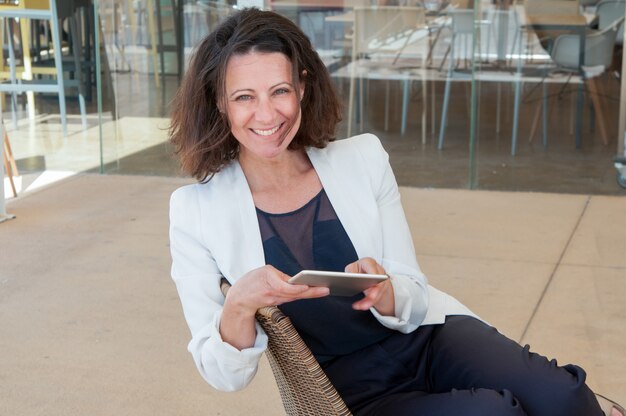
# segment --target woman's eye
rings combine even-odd
[[[248,95],[240,95],[235,98],[235,101],[247,101],[252,99],[252,96]]]
[[[290,92],[289,89],[285,88],[280,88],[276,90],[275,90],[274,94],[276,95],[280,95],[287,94]]]

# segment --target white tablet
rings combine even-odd
[[[387,279],[387,275],[374,274],[352,273],[324,271],[308,270],[303,270],[287,281],[294,284],[305,284],[311,286],[318,286],[329,287],[331,295],[342,296],[353,296]]]

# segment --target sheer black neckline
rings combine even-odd
[[[257,212],[262,214],[266,216],[272,216],[276,217],[293,215],[298,213],[305,209],[317,201],[321,197],[324,192],[324,188],[322,188],[314,197],[299,208],[295,209],[295,210],[284,213],[270,213],[263,210],[255,206]]]

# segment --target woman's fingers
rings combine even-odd
[[[363,292],[365,296],[360,300],[354,303],[353,304],[353,308],[357,310],[367,310],[371,307],[375,305],[375,304],[380,298],[382,291],[381,285],[382,285],[386,282],[382,282],[372,287],[367,289]]]
[[[384,268],[379,264],[374,259],[369,257],[366,257],[361,259],[346,266],[345,271],[352,273],[380,274],[386,274]]]
[[[360,273],[360,271],[358,261],[356,262],[354,262],[347,265],[344,270],[348,273]]]
[[[266,266],[265,274],[266,290],[264,294],[265,299],[264,306],[271,305],[276,305],[300,299],[314,298],[326,296],[330,293],[327,287],[312,287],[307,285],[287,283],[291,277],[270,266]]]
[[[318,298],[330,295],[329,294],[329,289],[325,287],[307,287],[308,289],[300,293],[295,296],[290,296],[280,297],[276,298],[276,302],[273,304],[277,305],[302,299]]]
[[[280,296],[286,299],[282,303],[289,301],[301,299],[322,297],[329,295],[329,289],[325,287],[317,287],[299,284],[291,284],[285,282],[285,285],[280,285],[283,287],[279,295]]]
[[[393,316],[395,313],[395,302],[392,284],[390,280],[388,279],[364,291],[365,297],[357,302],[353,303],[353,308],[357,310],[366,310],[373,307],[382,315],[387,316]]]
[[[366,296],[352,305],[355,310],[367,310],[372,307],[374,307],[385,314],[392,313],[393,303],[393,291],[389,290],[390,284],[388,279],[362,292]],[[369,257],[365,257],[346,266],[345,271],[353,273],[380,274],[386,274],[385,269],[375,260]],[[379,306],[383,306],[383,311],[380,310]]]

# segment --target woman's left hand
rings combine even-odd
[[[395,316],[395,304],[393,287],[389,278],[386,280],[374,286],[367,289],[363,292],[366,297],[356,302],[351,306],[356,310],[367,310],[372,306],[383,316]],[[386,274],[385,269],[372,258],[366,257],[359,260],[346,266],[345,272],[356,273],[379,274]]]

